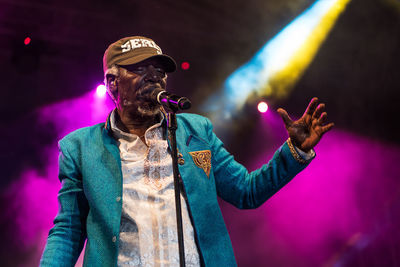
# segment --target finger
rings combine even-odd
[[[326,121],[327,117],[327,113],[325,112],[324,111],[318,120],[318,122],[316,122],[320,125],[324,124]]]
[[[322,127],[322,134],[323,134],[330,130],[334,127],[334,123],[330,123]]]
[[[318,106],[314,112],[312,116],[313,118],[318,119],[321,115],[325,108],[325,104],[321,103],[323,104],[318,105]]]
[[[293,122],[286,111],[287,110],[285,110],[281,108],[280,107],[277,111],[283,120],[286,127],[289,127]]]
[[[318,98],[316,97],[314,97],[310,102],[305,112],[305,114],[310,115],[312,115],[314,112],[318,104]]]

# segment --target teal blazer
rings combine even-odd
[[[39,266],[74,266],[87,238],[83,266],[117,266],[119,234],[122,205],[122,176],[120,155],[117,143],[113,137],[108,118],[108,122],[76,130],[60,140],[59,175],[62,186],[58,195],[59,211],[54,221],[54,227],[50,230],[45,248]],[[183,181],[184,195],[195,232],[196,243],[198,247],[202,266],[236,266],[234,255],[230,240],[217,200],[217,196],[241,209],[256,208],[262,204],[308,165],[295,160],[286,142],[277,150],[269,163],[250,173],[233,158],[213,132],[211,122],[202,116],[191,114],[180,114],[176,117],[178,122],[177,139],[177,147],[184,160],[180,160],[179,170]]]

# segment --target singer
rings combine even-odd
[[[166,90],[167,74],[176,71],[176,63],[172,58],[164,54],[159,46],[151,39],[139,36],[125,37],[110,45],[105,52],[103,60],[104,76],[109,95],[117,106],[109,115],[106,122],[74,131],[60,140],[59,177],[62,184],[58,197],[59,211],[51,228],[39,266],[74,266],[86,240],[84,266],[179,266],[179,258],[174,199],[174,191],[172,163],[166,128],[166,108],[160,100],[166,98],[159,93]],[[177,139],[179,169],[182,185],[181,200],[186,266],[236,266],[231,243],[217,201],[217,196],[241,209],[257,208],[307,166],[315,156],[313,148],[325,133],[333,127],[333,123],[326,124],[327,115],[324,104],[318,104],[318,98],[313,98],[302,117],[296,121],[292,121],[285,110],[278,109],[290,138],[278,148],[270,161],[257,170],[250,173],[224,148],[223,144],[213,132],[211,122],[202,116],[191,114],[178,114],[177,119],[178,124]]]

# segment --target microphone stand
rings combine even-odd
[[[179,183],[180,176],[178,167],[177,150],[176,135],[176,131],[178,126],[177,124],[176,113],[178,109],[169,105],[168,117],[167,119],[168,131],[168,135],[170,138],[170,142],[172,153],[172,162],[174,179],[175,199],[176,215],[179,252],[180,267],[185,267],[185,262],[184,243],[183,235],[182,214],[181,209],[180,186],[180,181]]]

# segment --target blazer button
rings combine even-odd
[[[116,236],[113,236],[112,238],[112,242],[115,243],[116,241]]]
[[[186,161],[182,158],[178,158],[178,163],[179,165],[183,165],[185,162]]]

